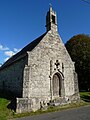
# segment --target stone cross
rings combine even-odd
[[[55,64],[56,66],[57,69],[60,64],[57,59]]]

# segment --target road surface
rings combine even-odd
[[[90,106],[86,106],[84,107],[77,108],[61,111],[55,112],[43,114],[29,117],[21,118],[15,120],[90,120]]]

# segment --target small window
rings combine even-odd
[[[52,21],[55,25],[55,17],[56,16],[52,15]]]

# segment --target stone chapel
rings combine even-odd
[[[41,107],[48,106],[48,104],[59,105],[66,104],[74,101],[74,102],[79,100],[81,98],[79,97],[78,82],[77,75],[75,71],[74,63],[71,59],[58,33],[57,16],[55,11],[50,6],[48,13],[47,11],[46,20],[46,32],[36,39],[23,48],[22,50],[13,56],[3,64],[0,68],[0,89],[6,91],[11,92],[16,95],[16,113],[20,113],[28,111],[35,111],[41,108]]]

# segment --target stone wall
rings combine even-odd
[[[40,109],[40,102],[38,98],[32,98],[34,99],[26,98],[17,98],[16,101],[17,102],[16,105],[17,105],[16,110],[17,113],[21,113],[26,112],[35,111],[39,109]]]
[[[63,71],[64,78],[64,82],[65,96],[69,96],[73,95],[75,91],[74,88],[74,75],[73,71],[75,70],[74,68],[74,64],[71,59],[63,43],[62,42],[61,38],[59,37],[58,33],[52,30],[50,31],[49,31],[40,43],[30,52],[28,52],[28,67],[30,71],[29,74],[28,94],[29,92],[28,97],[31,98],[39,98],[43,100],[49,101],[51,96],[50,90],[50,62],[52,59],[52,70],[51,72],[54,73],[55,71],[55,63],[57,59],[60,63],[59,68],[62,73]],[[24,93],[26,93],[27,89],[24,89]],[[23,94],[23,96],[26,96],[26,94]],[[63,65],[64,68],[62,68],[62,63]]]
[[[23,73],[25,65],[27,61],[25,57],[15,62],[9,66],[5,68],[0,70],[0,89],[4,91],[10,92],[20,96],[22,96],[23,81]]]

